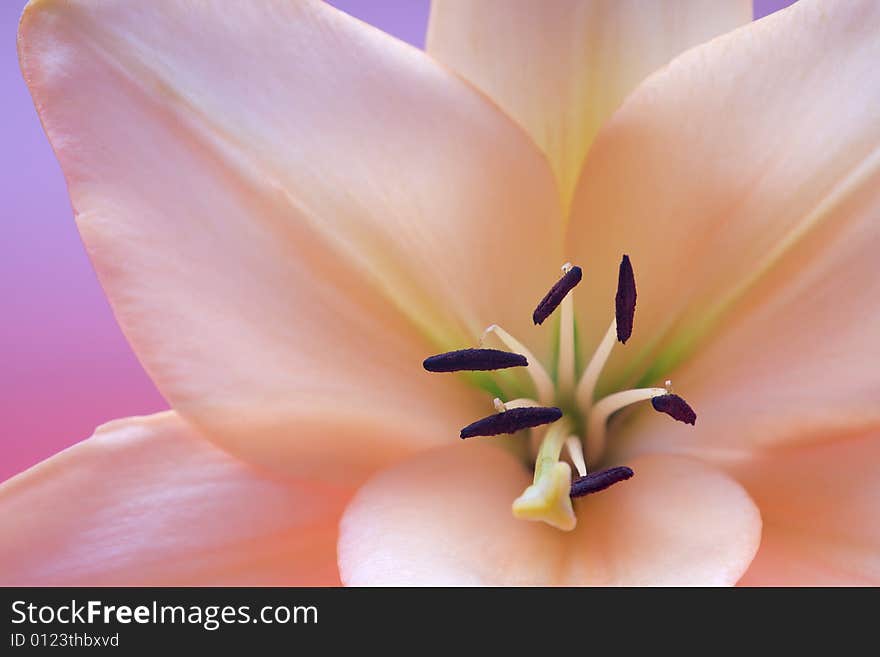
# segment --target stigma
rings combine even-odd
[[[460,439],[509,435],[498,441],[517,441],[519,454],[528,453],[525,465],[533,470],[532,482],[512,504],[513,516],[523,520],[543,522],[566,532],[577,527],[577,507],[581,498],[602,492],[638,475],[625,464],[606,463],[605,451],[610,419],[629,406],[650,400],[652,409],[685,424],[695,425],[696,413],[681,395],[673,393],[670,380],[664,386],[619,390],[597,399],[596,391],[599,378],[616,344],[625,345],[633,334],[637,295],[634,268],[628,255],[623,254],[617,272],[617,290],[612,304],[610,325],[583,368],[578,368],[574,306],[574,291],[584,278],[582,268],[566,262],[561,275],[537,304],[531,318],[538,327],[560,309],[555,368],[548,370],[522,342],[496,324],[489,326],[479,338],[479,347],[447,352],[426,358],[422,365],[428,372],[483,372],[492,382],[491,390],[513,389],[522,394],[493,398],[494,412],[461,428]],[[490,337],[508,350],[484,347]]]

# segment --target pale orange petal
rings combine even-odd
[[[674,457],[646,457],[630,463],[636,474],[631,480],[577,502],[578,528],[569,534],[545,525],[512,518],[511,503],[530,482],[530,473],[503,450],[484,444],[470,444],[424,452],[375,476],[358,493],[345,512],[340,526],[339,563],[343,582],[350,585],[714,585],[735,583],[749,565],[760,540],[761,519],[749,496],[733,480],[700,462]]]
[[[657,380],[693,351],[743,295],[777,266],[785,254],[798,250],[805,237],[818,229],[863,190],[874,185],[880,165],[880,78],[873,73],[880,55],[880,5],[870,0],[838,3],[803,0],[789,8],[691,50],[639,86],[598,136],[584,169],[574,203],[568,245],[570,259],[590,266],[579,290],[580,325],[588,344],[597,343],[607,325],[614,294],[620,254],[630,254],[639,286],[634,338],[612,358],[608,385],[643,376]]]
[[[467,408],[455,377],[426,377],[419,364],[432,351],[473,342],[485,325],[496,321],[512,331],[528,325],[532,303],[543,294],[548,269],[561,263],[556,190],[544,160],[518,127],[468,85],[418,51],[320,2],[154,2],[37,0],[27,7],[19,33],[23,72],[68,181],[81,233],[120,323],[148,371],[172,405],[228,448],[258,462],[296,472],[302,447],[325,450],[340,474],[371,469],[358,461],[368,447],[345,442],[361,426],[357,440],[380,440],[369,453],[380,462],[387,455],[446,440],[474,410]],[[540,334],[531,327],[520,332],[525,340]]]
[[[794,448],[777,448],[761,453],[756,460],[737,469],[737,476],[750,492],[759,506],[764,520],[764,534],[758,555],[740,583],[750,585],[790,586],[795,585],[880,585],[880,478],[877,474],[880,457],[880,430],[849,436],[840,436],[826,443]]]
[[[427,51],[477,85],[523,126],[551,160],[565,205],[569,202],[585,155],[598,129],[637,84],[684,50],[750,21],[753,11],[749,0],[669,0],[662,2],[644,2],[640,0],[556,0],[542,3],[531,0],[435,0],[432,5],[427,41]]]
[[[278,479],[235,460],[202,438],[172,411],[155,415],[116,421],[98,428],[93,436],[0,485],[0,584],[5,586],[72,585],[331,585],[338,582],[335,549],[338,518],[350,492],[308,482]]]
[[[880,331],[880,280],[877,256],[880,249],[880,169],[869,183],[854,190],[755,286],[703,348],[670,375],[677,389],[699,414],[695,427],[684,427],[648,410],[608,441],[618,458],[641,452],[676,452],[730,464],[749,457],[751,451],[772,446],[834,440],[841,434],[880,428],[880,388],[878,338]]]

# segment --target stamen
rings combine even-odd
[[[617,332],[617,320],[613,319],[605,335],[597,348],[583,373],[577,389],[576,396],[578,404],[581,408],[588,409],[592,406],[595,389],[599,378],[615,343]]]
[[[539,407],[540,405],[537,401],[527,398],[518,398],[505,402],[501,402],[501,400],[496,398],[495,402],[501,403],[503,410],[501,412],[517,408]],[[498,411],[498,404],[496,403],[495,407]]]
[[[637,295],[633,269],[629,256],[624,253],[619,266],[614,318],[575,387],[576,359],[574,305],[573,290],[583,278],[582,268],[565,263],[562,268],[563,274],[539,303],[533,314],[533,322],[539,326],[561,305],[561,311],[556,384],[540,362],[526,347],[498,325],[490,325],[480,337],[479,348],[463,349],[430,356],[423,361],[424,368],[431,372],[488,371],[524,366],[534,385],[537,400],[521,397],[505,401],[495,397],[493,404],[496,413],[475,421],[460,430],[460,438],[513,434],[525,429],[534,429],[527,441],[513,441],[523,459],[535,454],[534,481],[513,503],[513,515],[518,518],[541,521],[563,530],[572,530],[577,522],[571,499],[599,492],[633,476],[633,470],[625,466],[617,466],[590,473],[587,464],[598,461],[605,447],[607,424],[612,415],[628,405],[650,399],[655,410],[669,415],[676,420],[695,425],[696,414],[683,398],[673,393],[671,380],[665,381],[665,388],[641,388],[611,394],[593,403],[598,381],[616,341],[625,344],[632,334]],[[484,340],[493,332],[508,350],[484,348]],[[578,419],[565,417],[561,409],[551,403],[563,406],[575,405],[574,414],[583,413]],[[506,390],[483,381],[486,389]],[[567,448],[568,460],[562,460],[562,449]],[[579,476],[572,482],[572,465]],[[572,435],[573,422],[580,435]],[[516,381],[515,389],[521,387],[521,381]]]
[[[633,328],[633,322],[637,296],[633,269],[628,255],[624,255],[619,268],[618,287],[615,301],[616,311],[617,335],[619,341],[624,344],[630,338]]]
[[[572,435],[567,438],[565,444],[571,460],[578,472],[579,476],[584,477],[587,473],[587,468],[583,452],[581,440],[578,436]]]
[[[503,412],[480,419],[461,429],[460,435],[462,439],[479,436],[490,436],[515,433],[520,430],[551,423],[559,420],[562,416],[562,411],[555,407],[538,407],[511,408]]]
[[[424,369],[431,372],[484,371],[529,365],[526,357],[517,353],[513,353],[494,349],[481,349],[466,349],[448,352],[428,357],[423,362]]]
[[[645,388],[628,390],[608,395],[596,403],[591,409],[588,422],[587,443],[587,462],[595,464],[599,459],[604,449],[606,424],[612,414],[631,404],[651,399],[658,396],[667,395],[664,388]]]
[[[509,367],[526,367],[529,363],[525,356],[498,349],[460,349],[456,351],[451,351],[426,358],[422,365],[430,372],[460,372],[464,370],[482,371],[491,370],[500,370]]]
[[[686,401],[678,395],[672,394],[666,394],[655,397],[651,400],[653,408],[659,412],[665,413],[677,420],[688,424],[695,425],[696,418],[696,414]]]
[[[548,374],[539,361],[526,347],[498,325],[494,324],[486,329],[480,339],[481,346],[488,335],[493,332],[502,343],[512,351],[523,355],[527,360],[526,370],[535,385],[538,399],[542,404],[549,404],[553,400],[554,392],[554,385]]]
[[[575,385],[575,346],[574,323],[574,308],[573,291],[566,295],[561,304],[561,313],[559,335],[559,345],[557,375],[559,395],[564,399],[569,400]]]
[[[542,324],[559,305],[565,297],[582,279],[582,271],[580,267],[574,266],[569,268],[562,276],[551,288],[542,300],[541,300],[533,313],[533,320],[534,324],[538,325]]]
[[[574,498],[584,496],[604,490],[617,483],[631,478],[634,475],[633,470],[625,466],[617,466],[582,476],[573,481],[570,490],[570,496]]]
[[[619,268],[618,288],[615,300],[615,316],[582,375],[576,393],[576,398],[579,406],[583,408],[590,408],[592,404],[596,386],[599,378],[613,348],[616,339],[624,344],[632,334],[634,314],[636,301],[636,291],[633,271],[628,255],[624,255]]]

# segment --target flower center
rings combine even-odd
[[[496,413],[475,421],[461,430],[460,438],[520,434],[527,444],[536,446],[529,461],[534,467],[533,483],[513,502],[513,514],[520,519],[541,521],[563,530],[572,530],[578,523],[571,499],[599,492],[633,477],[633,470],[622,465],[596,470],[605,450],[607,424],[612,415],[631,404],[650,400],[654,410],[691,425],[695,424],[696,415],[684,399],[672,392],[670,380],[662,387],[641,388],[619,391],[595,401],[596,385],[616,342],[625,344],[632,334],[637,295],[633,268],[628,256],[624,254],[619,267],[615,311],[609,327],[578,379],[576,375],[575,347],[574,290],[583,277],[582,268],[566,263],[562,268],[563,274],[538,304],[533,314],[533,322],[539,326],[559,308],[560,312],[558,357],[555,382],[539,360],[517,339],[498,325],[489,326],[480,339],[480,347],[449,352],[429,357],[423,363],[425,369],[432,372],[478,371],[499,374],[510,368],[524,368],[531,381],[535,396],[493,400]],[[483,347],[492,336],[510,351]],[[578,475],[572,480],[572,465]]]

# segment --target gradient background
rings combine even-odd
[[[0,253],[0,482],[91,434],[95,426],[122,416],[151,413],[168,407],[138,363],[119,330],[84,251],[75,228],[62,174],[44,135],[18,67],[15,41],[18,19],[26,0],[0,0]],[[333,0],[332,4],[416,46],[423,47],[430,0]],[[790,4],[794,0],[754,0],[756,19]]]

